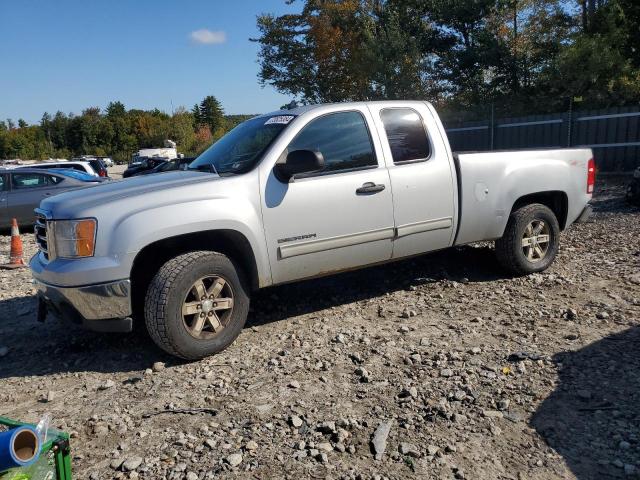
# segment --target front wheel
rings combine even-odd
[[[204,251],[196,251],[177,256],[163,265],[151,281],[145,297],[145,322],[150,335],[158,346],[172,355],[189,360],[199,359],[220,352],[233,342],[242,330],[248,314],[249,306],[249,299],[246,286],[239,271],[228,257],[219,253]]]
[[[502,266],[510,272],[517,275],[523,275],[542,271],[549,267],[555,258],[558,250],[560,228],[555,214],[547,207],[541,204],[532,204],[519,208],[510,215],[505,231],[502,237],[495,242],[497,259]]]

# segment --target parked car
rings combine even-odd
[[[133,164],[128,167],[123,173],[123,178],[128,178],[139,174],[146,171],[149,171],[164,163],[168,162],[169,159],[164,157],[149,157],[147,158],[142,158],[138,164]]]
[[[32,164],[20,165],[11,168],[34,168],[51,170],[49,169],[72,169],[84,172],[93,176],[100,176],[98,172],[89,161],[83,160],[75,160],[71,161],[65,160],[60,160],[53,162],[40,162]]]
[[[629,203],[635,204],[640,206],[640,166],[633,172],[633,177],[627,188],[626,196]]]
[[[150,170],[143,170],[132,174],[131,176],[144,175],[151,174],[160,173],[178,170],[187,170],[189,165],[196,157],[183,157],[181,158],[175,158],[159,164],[154,168]]]
[[[34,220],[34,208],[38,207],[42,199],[70,190],[100,184],[103,180],[83,172],[71,169],[60,169],[52,170],[28,168],[14,168],[8,169],[0,168],[0,229],[4,229],[10,226],[12,218],[16,218],[21,225],[32,225]]]
[[[306,106],[256,117],[237,126],[197,158],[187,170],[140,177],[96,187],[90,195],[74,191],[43,201],[38,211],[39,225],[46,225],[45,243],[55,246],[33,257],[30,264],[39,294],[39,319],[52,311],[99,331],[131,331],[133,321],[144,321],[153,340],[164,350],[180,358],[197,359],[223,350],[238,336],[247,318],[251,290],[390,261],[473,242],[495,240],[497,260],[513,276],[546,270],[558,252],[561,230],[589,216],[596,169],[590,148],[453,154],[435,109],[425,101],[388,101]]]
[[[106,178],[108,175],[107,167],[105,163],[102,158],[89,156],[82,156],[84,157],[76,158],[72,159],[72,161],[81,161],[88,162],[91,166],[98,176]]]

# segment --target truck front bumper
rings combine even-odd
[[[38,294],[38,319],[43,322],[49,312],[56,316],[82,325],[89,330],[104,332],[128,332],[132,330],[131,307],[131,285],[129,279],[111,282],[77,287],[62,287],[47,284],[34,279]]]

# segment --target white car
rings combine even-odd
[[[60,161],[48,162],[39,162],[31,164],[20,165],[13,168],[28,168],[51,169],[61,168],[78,170],[94,176],[99,176],[99,175],[88,161],[75,161],[58,160]]]

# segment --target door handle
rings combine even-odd
[[[376,184],[372,182],[365,182],[362,186],[356,189],[356,193],[359,194],[365,194],[376,193],[384,190],[386,185],[382,184]]]

